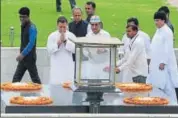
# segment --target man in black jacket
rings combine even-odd
[[[86,21],[82,20],[82,10],[79,8],[74,8],[72,12],[73,12],[73,21],[69,23],[69,31],[75,34],[76,37],[82,37],[86,36],[87,32],[87,28],[88,24]]]
[[[73,33],[76,37],[85,37],[87,33],[87,31],[88,23],[86,21],[82,20],[82,10],[79,8],[74,8],[72,12],[73,12],[73,21],[69,23],[69,31]],[[73,59],[75,62],[75,54],[73,54]],[[84,61],[86,59],[84,56]]]
[[[16,59],[18,62],[17,68],[13,77],[12,83],[13,82],[19,82],[21,81],[24,74],[27,69],[29,73],[31,78],[34,83],[38,83],[41,84],[40,78],[39,78],[37,69],[36,64],[36,46],[37,30],[35,26],[30,20],[29,15],[30,15],[30,11],[29,8],[25,7],[22,7],[19,11],[20,18],[21,24],[21,40],[20,53],[17,57]]]

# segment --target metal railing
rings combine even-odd
[[[9,35],[10,47],[13,47],[14,45],[14,27],[12,26],[11,25]]]
[[[60,118],[58,117],[67,118],[67,117],[74,118],[88,118],[92,117],[97,118],[170,118],[168,117],[174,118],[178,118],[178,114],[1,114],[1,117],[4,118],[10,118],[8,117],[13,118],[11,117],[16,118],[41,118],[39,117],[44,118],[53,118],[51,117]]]

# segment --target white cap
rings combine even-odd
[[[97,23],[101,22],[100,17],[95,15],[90,18],[90,23]]]

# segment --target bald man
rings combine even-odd
[[[73,16],[73,21],[69,23],[69,31],[73,33],[76,37],[85,37],[86,36],[87,32],[88,23],[86,21],[82,20],[82,14],[83,16],[81,8],[75,8],[72,10]],[[73,53],[73,59],[75,62],[75,56]],[[85,56],[84,59],[85,61]]]
[[[73,33],[75,33],[73,34],[77,37],[85,37],[87,33],[87,31],[88,23],[82,19],[83,14],[81,8],[74,8],[72,11],[73,17],[73,21],[69,23],[69,31]],[[73,59],[75,62],[75,56],[73,53]],[[84,57],[83,61],[84,60],[86,60],[88,59]]]
[[[75,8],[72,10],[73,16],[73,21],[69,23],[69,31],[75,34],[76,37],[82,37],[86,36],[87,32],[87,29],[88,23],[82,19],[83,14],[81,8]]]
[[[87,33],[87,31],[88,23],[86,21],[82,20],[82,14],[83,16],[81,8],[75,8],[72,10],[73,16],[73,21],[69,23],[69,31],[73,33],[76,37],[85,37]],[[75,56],[73,53],[73,59],[75,62]],[[84,57],[84,60],[88,59]]]
[[[75,8],[72,10],[73,16],[73,21],[69,23],[69,31],[73,33],[76,37],[85,37],[87,33],[87,31],[88,23],[82,19],[83,14],[81,8]],[[82,69],[83,68],[85,68],[85,65],[87,69],[87,62],[88,58],[83,55]],[[73,54],[73,61],[75,61],[75,54]]]

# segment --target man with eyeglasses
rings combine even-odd
[[[34,83],[38,83],[41,84],[40,78],[39,78],[37,69],[36,64],[36,45],[37,31],[36,27],[31,21],[29,17],[30,13],[30,12],[29,8],[25,7],[23,7],[19,10],[21,25],[21,40],[20,53],[17,57],[16,59],[18,62],[18,64],[14,75],[13,78],[12,82],[19,82],[21,81],[24,74],[27,69],[29,73],[31,78]]]
[[[57,12],[61,12],[62,11],[61,6],[61,0],[56,0],[56,10]],[[72,10],[76,5],[76,1],[74,0],[69,0],[71,8]]]
[[[84,54],[88,56],[88,58],[89,56],[90,72],[88,72],[90,77],[89,78],[105,79],[108,78],[108,73],[104,72],[103,69],[103,68],[110,63],[108,63],[109,61],[109,50],[106,48],[86,48],[84,52]],[[104,30],[102,29],[101,28],[101,21],[99,16],[94,15],[94,16],[91,17],[90,21],[91,29],[92,31],[87,34],[86,37],[90,38],[91,40],[95,40],[97,38],[102,38],[103,36],[103,39],[108,39],[110,38],[110,34]]]

